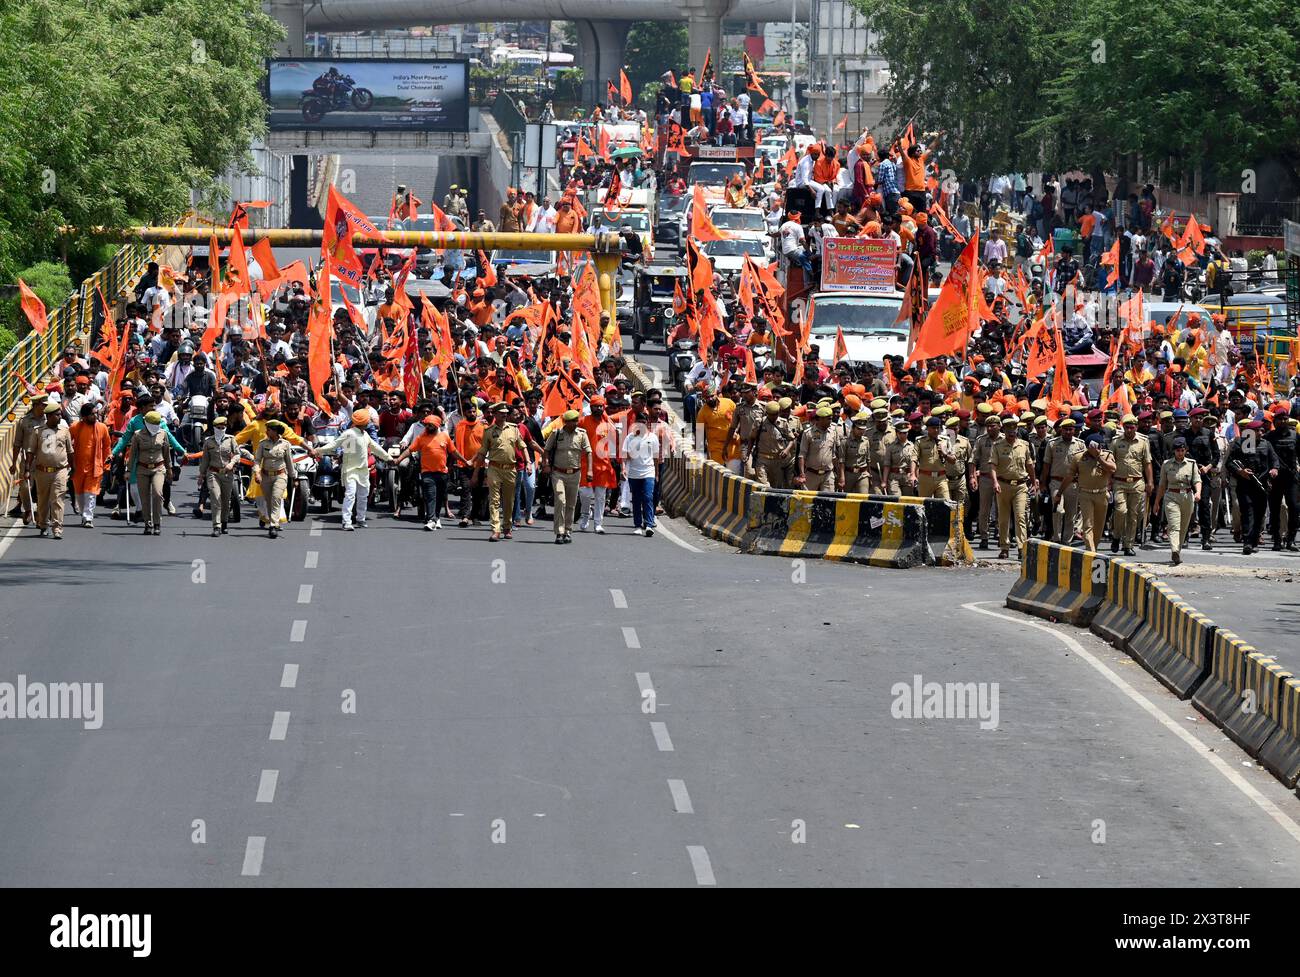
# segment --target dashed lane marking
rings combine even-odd
[[[292,622],[290,641],[295,643],[299,643],[304,641],[308,621],[301,619]]]
[[[319,555],[319,551],[313,551],[306,551],[304,569],[315,569],[318,567]]]
[[[620,589],[611,589],[610,591],[615,609],[627,609],[628,605],[624,592]]]
[[[282,677],[280,687],[292,689],[296,687],[299,669],[299,665],[295,663],[286,663],[283,668]]]
[[[260,876],[261,872],[266,840],[266,836],[248,836],[241,875],[246,876]]]
[[[693,807],[684,781],[677,779],[669,779],[667,782],[671,793],[676,813],[694,814]]]
[[[1024,627],[1030,627],[1053,635],[1136,703],[1166,729],[1178,737],[1279,825],[1296,841],[1300,843],[1300,825],[1245,779],[1220,756],[1169,717],[1149,699],[1092,654],[1071,635],[1024,617],[999,613],[980,606],[980,602],[962,604],[963,609],[1003,620]]]
[[[687,845],[687,851],[691,861],[697,884],[703,886],[713,886],[717,884],[706,849],[702,846],[696,845]]]
[[[630,649],[639,649],[641,646],[635,628],[624,626],[622,631],[626,646]]]
[[[273,803],[278,781],[278,770],[262,770],[256,798],[256,803]]]
[[[651,728],[658,750],[662,752],[673,752],[674,748],[665,723],[660,721],[655,721],[650,723]]]
[[[311,523],[311,527],[308,534],[312,537],[320,537],[322,534],[323,523],[317,519],[313,519]]]
[[[290,717],[290,711],[275,711],[269,739],[273,741],[281,741],[285,740]]]
[[[300,585],[297,600],[297,604],[310,604],[312,599],[313,591],[313,585],[309,584]]]

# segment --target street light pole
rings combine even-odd
[[[797,118],[798,105],[797,101],[796,76],[796,53],[795,49],[797,16],[796,0],[792,0],[791,4],[790,65],[790,89],[791,111],[791,123]]]

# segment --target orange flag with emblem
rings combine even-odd
[[[937,298],[921,327],[916,343],[904,364],[909,367],[918,360],[963,353],[978,322],[977,279],[979,234],[977,230],[955,263]]]

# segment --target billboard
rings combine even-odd
[[[823,258],[821,281],[821,290],[854,291],[869,293],[891,293],[895,290],[896,272],[896,246],[892,240],[883,239],[826,237],[822,240]]]
[[[323,59],[273,59],[268,62],[269,129],[279,130],[467,131],[469,109],[467,60],[345,60]]]

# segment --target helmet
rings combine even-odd
[[[178,351],[179,355],[193,355],[194,351],[194,346],[188,342],[183,342],[180,346]]]
[[[195,395],[190,398],[188,411],[191,415],[206,414],[209,404],[209,400],[206,396],[200,395]]]

